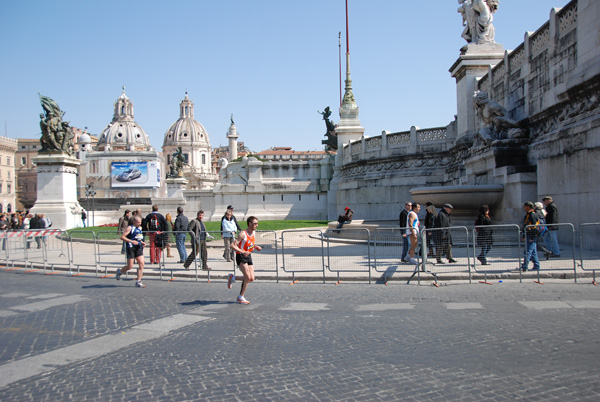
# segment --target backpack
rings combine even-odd
[[[538,215],[539,219],[538,223],[536,223],[536,228],[538,232],[538,236],[540,237],[544,236],[547,232],[548,230],[546,226],[546,221],[544,216],[542,215],[544,214],[540,214]]]
[[[152,214],[152,215],[148,224],[148,229],[151,231],[158,231],[160,228],[158,218],[156,214]]]

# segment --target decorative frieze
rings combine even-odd
[[[409,144],[411,140],[410,137],[410,132],[403,132],[399,133],[389,134],[387,137],[387,141],[389,146],[408,144]]]
[[[530,52],[532,57],[533,57],[541,53],[547,49],[549,44],[550,34],[549,24],[547,23],[530,38]]]
[[[576,28],[577,24],[578,11],[577,6],[577,2],[571,2],[568,6],[564,8],[558,13],[558,17],[559,21],[558,23],[559,37],[562,37],[568,33],[572,30]]]
[[[441,141],[446,140],[447,135],[447,131],[445,127],[441,128],[422,130],[418,131],[419,142],[426,142]]]

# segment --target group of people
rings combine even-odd
[[[24,212],[6,213],[0,213],[0,231],[17,230],[44,229],[52,226],[52,222],[46,214],[40,213],[33,214],[28,211]],[[35,236],[35,240],[38,248],[41,248],[46,242],[46,236]],[[31,244],[32,238],[28,236],[27,241],[27,248],[30,248]],[[6,238],[2,243],[2,250],[5,250],[6,246]]]
[[[426,244],[428,257],[435,257],[438,264],[445,264],[442,259],[444,255],[450,264],[458,262],[452,256],[452,240],[450,227],[452,226],[451,215],[453,209],[452,205],[448,203],[443,206],[438,213],[434,204],[428,201],[425,205],[426,214],[424,221],[424,225],[426,229],[432,229],[436,228],[440,230],[426,232]],[[402,261],[417,265],[418,263],[415,257],[418,241],[418,235],[420,231],[420,224],[418,214],[421,209],[421,205],[416,202],[407,201],[404,208],[401,212],[399,218],[399,222],[402,232],[403,245],[401,259]]]
[[[523,207],[525,214],[522,224],[523,239],[526,243],[525,259],[521,269],[526,272],[529,261],[533,262],[533,269],[539,269],[538,250],[545,254],[546,259],[560,257],[560,250],[557,237],[558,225],[558,210],[551,196],[544,196],[541,202],[525,202]],[[425,229],[439,229],[427,231],[426,242],[427,256],[436,259],[436,264],[444,264],[442,258],[444,255],[449,263],[457,262],[452,256],[451,217],[453,206],[447,203],[437,213],[436,206],[427,201],[424,222]],[[415,258],[420,228],[420,224],[418,214],[422,208],[419,203],[407,201],[399,217],[399,225],[403,231],[402,236],[403,242],[401,258],[403,262],[418,264]],[[493,232],[489,206],[485,204],[480,207],[478,216],[475,222],[476,244],[481,250],[476,259],[483,265],[489,265],[487,255],[492,248],[493,240]]]
[[[132,214],[130,210],[125,211],[118,224],[118,230],[122,233],[121,238],[123,242],[121,254],[126,254],[127,261],[125,266],[117,270],[116,279],[120,280],[122,275],[133,268],[135,262],[138,266],[135,287],[146,287],[142,282],[144,266],[144,249],[146,245],[144,233],[148,233],[148,240],[150,251],[150,264],[159,264],[163,249],[167,248],[167,257],[173,257],[170,252],[170,244],[173,233],[180,260],[184,268],[188,269],[199,253],[203,270],[211,270],[208,265],[207,240],[214,239],[206,229],[203,210],[198,211],[195,219],[189,221],[185,215],[182,207],[177,207],[177,217],[173,223],[170,214],[164,216],[158,212],[158,206],[153,204],[151,213],[143,217],[139,209]],[[241,290],[236,301],[241,304],[250,304],[244,297],[248,284],[255,279],[251,252],[260,251],[261,247],[255,244],[255,235],[258,225],[258,219],[252,216],[247,219],[248,229],[242,231],[233,213],[233,206],[229,205],[221,221],[221,231],[224,243],[224,250],[223,257],[229,262],[235,260],[243,275]],[[192,238],[192,251],[188,256],[185,244],[185,239],[188,232]],[[228,276],[228,288],[230,289],[237,279],[233,273]]]

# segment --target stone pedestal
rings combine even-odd
[[[166,178],[167,190],[167,197],[172,198],[183,199],[183,192],[186,188],[189,181],[182,177],[175,178]]]
[[[461,55],[449,70],[452,76],[456,79],[457,91],[457,140],[468,134],[472,135],[476,132],[475,119],[476,112],[473,105],[473,95],[477,87],[477,81],[489,71],[490,66],[494,66],[504,59],[504,49],[502,45],[498,44],[467,44],[461,50]]]
[[[39,154],[31,160],[37,165],[37,200],[29,212],[33,214],[44,214],[49,217],[53,224],[51,228],[64,230],[79,226],[81,219],[81,207],[77,199],[77,173],[80,160],[63,153]]]

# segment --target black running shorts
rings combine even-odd
[[[251,254],[247,256],[247,257],[241,254],[236,254],[236,262],[238,266],[242,264],[253,265]]]

